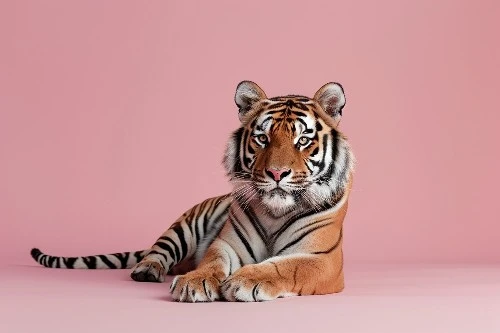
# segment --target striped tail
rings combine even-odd
[[[98,255],[77,257],[67,257],[53,256],[42,253],[38,248],[33,248],[31,251],[31,256],[40,264],[46,267],[55,268],[78,269],[122,269],[131,268],[143,259],[143,257],[148,254],[150,250],[146,250],[131,252],[126,252],[102,255]]]

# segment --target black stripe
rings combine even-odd
[[[267,107],[267,110],[273,110],[278,108],[282,108],[285,109],[286,107],[285,103],[275,103],[277,104],[273,104]],[[273,113],[279,112],[277,111],[273,111],[275,112],[267,112],[268,114]],[[280,111],[282,110],[278,110]]]
[[[300,118],[296,118],[296,120],[303,124],[303,126],[304,126],[307,131],[308,129],[307,124],[304,120]]]
[[[228,209],[226,206],[226,209],[223,209],[216,218],[213,218],[212,225],[215,226],[219,224],[221,218],[227,214],[228,213]]]
[[[339,139],[338,138],[338,133],[334,130],[331,131],[332,137],[331,143],[332,147],[332,161],[328,167],[328,169],[318,180],[319,183],[326,182],[333,178],[333,176],[335,172],[335,163],[338,158],[339,149],[338,148]],[[324,155],[322,161],[324,165],[324,163],[325,155]],[[325,153],[326,155],[326,147],[325,149]],[[320,172],[322,171],[320,168]],[[323,144],[326,145],[326,143]]]
[[[240,227],[243,229],[244,233],[248,236],[250,236],[250,234],[246,228],[244,224],[239,221],[232,211],[231,209],[229,212],[229,219],[230,221],[235,223]]]
[[[332,145],[332,164],[334,164],[337,158],[338,153],[339,151],[338,146],[339,142],[338,133],[336,130],[332,129],[331,133],[332,137],[331,141]]]
[[[174,241],[173,239],[167,236],[160,237],[161,240],[165,240],[171,242],[174,248],[175,254],[175,260],[177,263],[181,261],[181,256],[180,251],[178,246]]]
[[[292,109],[291,113],[297,116],[303,117],[307,117],[308,116],[304,113],[300,111],[293,111]],[[308,110],[307,107],[305,109],[301,107],[298,106],[301,104],[295,104],[295,106],[307,111]]]
[[[229,194],[219,197],[215,200],[212,200],[211,206],[210,208],[207,212],[207,216],[211,219],[218,207],[222,202],[223,201],[229,197]]]
[[[308,230],[305,232],[300,236],[293,241],[289,243],[284,247],[277,252],[276,255],[278,255],[287,249],[301,241],[304,238],[311,233],[317,230],[326,226],[330,225],[330,223],[322,225],[318,226],[317,226]]]
[[[318,120],[316,123],[316,131],[318,131],[318,132],[322,130],[323,128],[320,122]]]
[[[294,231],[294,233],[296,233],[305,229],[313,225],[326,221],[332,219],[330,218],[324,218],[326,219],[316,220],[314,221],[307,224],[308,225],[303,226],[300,228]],[[331,222],[327,224],[334,223],[332,222]]]
[[[253,287],[252,292],[252,296],[254,301],[256,302],[258,300],[256,299],[257,293],[257,288],[259,285],[259,283],[258,283]]]
[[[89,269],[96,269],[96,263],[97,261],[95,256],[89,256],[87,257],[82,257],[83,262],[86,264]]]
[[[216,204],[215,200],[211,200],[208,207],[206,212],[203,217],[203,235],[206,235],[209,221],[209,214],[212,215],[216,208]]]
[[[186,223],[187,223],[192,220],[195,213],[196,208],[192,208],[187,215],[186,213],[183,218]],[[179,223],[178,221],[177,223]]]
[[[236,255],[237,259],[238,257],[238,262],[239,268],[243,267],[243,261],[238,252],[233,250]]]
[[[276,271],[276,272],[280,278],[284,278],[282,274],[279,272],[278,265],[274,262],[270,261],[270,262],[274,267]]]
[[[270,121],[271,120],[273,120],[273,116],[269,115],[271,116],[268,116],[262,120],[261,124],[258,126],[262,126],[260,128],[262,131],[263,127],[265,127],[266,123]]]
[[[309,166],[307,163],[307,161],[305,164],[307,168],[312,175],[313,171]],[[311,162],[313,162],[312,160]]]
[[[324,162],[322,160],[318,161],[313,160],[309,160],[312,165],[316,167],[317,166],[318,166]]]
[[[207,207],[208,203],[209,203],[208,200],[205,200],[202,204],[198,213],[198,215],[195,221],[193,222],[195,225],[194,229],[195,229],[196,240],[196,244],[199,244],[200,240],[201,242],[201,237],[200,226],[201,222],[206,215],[208,211],[206,207]],[[203,215],[203,219],[202,217]]]
[[[48,260],[48,267],[52,267],[54,262],[56,259],[56,257],[52,256],[50,256]]]
[[[145,256],[141,253],[144,251],[138,251],[134,253],[134,255],[136,259],[136,260],[138,264],[144,257]]]
[[[98,256],[104,264],[106,264],[109,268],[113,269],[116,269],[117,267],[114,263],[109,260],[106,255],[98,255]]]
[[[294,274],[293,277],[294,285],[292,289],[292,291],[295,290],[296,286],[297,272],[299,267],[298,264],[295,268]]]
[[[323,136],[323,155],[320,161],[317,165],[319,168],[319,173],[320,173],[324,170],[325,166],[326,152],[327,154],[328,146],[328,136],[329,135],[325,134]],[[333,161],[332,162],[333,164]]]
[[[241,154],[241,158],[243,158],[243,163],[247,169],[250,169],[250,165],[249,167],[250,162],[247,160],[249,160],[246,156],[247,150],[248,132],[247,130],[244,130],[243,135],[243,140],[242,145],[243,153]]]
[[[66,267],[66,268],[70,269],[74,269],[74,265],[77,259],[77,257],[64,257],[66,258],[62,258],[64,263]]]
[[[251,257],[254,261],[255,262],[257,261],[254,254],[252,249],[250,245],[243,235],[241,231],[231,219],[230,222],[238,236],[240,240],[244,245],[247,251]]]
[[[190,210],[188,215],[184,218],[184,221],[187,225],[190,230],[194,238],[194,236],[193,223],[194,220],[196,215],[197,215],[196,210],[196,209],[200,207],[198,205]],[[174,223],[173,227],[174,229],[176,224],[179,224],[183,221],[179,221],[179,222]],[[196,238],[195,241],[197,241]]]
[[[246,207],[248,208],[244,211],[247,216],[262,240],[266,241],[268,237],[266,232],[255,213],[251,207]],[[237,202],[241,209],[241,204],[239,201]]]
[[[164,268],[166,269],[166,265],[168,264],[168,257],[163,253],[153,250],[148,254],[155,254],[159,255],[163,257],[165,261],[165,265],[160,261],[160,263],[163,267]],[[168,269],[167,270],[168,272]]]
[[[312,209],[307,211],[300,214],[298,214],[292,217],[281,227],[274,233],[273,233],[272,237],[275,239],[277,238],[293,224],[300,219],[317,213],[316,209]]]
[[[169,245],[158,240],[154,245],[155,245],[159,247],[163,250],[168,252],[173,262],[174,258],[174,254],[172,249]],[[155,252],[157,252],[156,250]]]
[[[204,215],[203,220],[203,234],[206,235],[208,227],[209,222],[208,213],[208,212]]]
[[[336,176],[337,183],[333,192],[334,196],[338,197],[339,195],[343,194],[344,190],[343,186],[347,179],[346,175],[348,171],[349,167],[349,155],[347,151],[344,157],[344,159],[342,168],[337,178]],[[335,167],[334,161],[330,166],[330,167],[327,173],[319,178],[318,182],[324,182],[328,181],[334,177]],[[339,158],[338,154],[336,154],[335,159],[338,160]]]
[[[235,157],[234,161],[232,161],[234,164],[233,168],[234,172],[240,172],[242,171],[242,167],[240,153],[240,149],[241,141],[244,129],[245,128],[240,128],[235,132],[233,133],[233,137],[234,143],[237,143],[234,145],[236,148]]]
[[[194,239],[195,243],[198,244],[199,240],[199,234],[196,229],[196,218],[199,217],[197,212],[196,217],[191,218],[191,220],[189,224],[185,221],[187,225],[191,235]]]
[[[342,240],[343,236],[343,231],[341,228],[339,237],[336,243],[330,248],[324,251],[317,251],[312,253],[315,254],[326,254],[330,253],[336,249],[339,245],[341,240]]]
[[[180,259],[181,262],[187,255],[188,249],[187,245],[186,240],[184,237],[184,231],[182,227],[183,226],[179,224],[179,225],[173,228],[173,230],[177,235],[179,239],[182,251],[182,255]]]
[[[127,268],[127,264],[129,256],[129,252],[124,252],[126,253],[115,253],[110,255],[112,255],[119,259],[120,263],[121,263],[121,267],[122,269]]]

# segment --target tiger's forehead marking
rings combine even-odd
[[[316,119],[315,121],[314,101],[304,96],[286,96],[282,97],[277,97],[269,99],[263,106],[263,110],[256,120],[252,127],[257,131],[261,131],[268,132],[272,129],[284,129],[293,133],[298,131],[299,133],[307,130],[311,130],[315,128]]]
[[[285,96],[283,97],[275,97],[270,99],[271,103],[266,107],[267,110],[278,109],[288,108],[293,109],[291,108],[299,109],[305,111],[311,111],[310,105],[314,105],[314,101],[309,98],[302,96]]]

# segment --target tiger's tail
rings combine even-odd
[[[122,269],[131,268],[143,259],[151,250],[146,250],[99,255],[72,257],[65,257],[48,255],[43,253],[37,248],[33,248],[31,251],[31,256],[41,265],[51,268],[82,269]]]

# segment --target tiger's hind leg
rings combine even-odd
[[[131,274],[132,279],[136,281],[143,282],[164,282],[165,278],[165,269],[163,265],[159,262],[152,260],[142,261],[138,263]]]
[[[165,278],[165,273],[175,273],[179,271],[193,270],[194,266],[194,258],[199,256],[198,252],[206,250],[206,244],[211,242],[219,232],[226,219],[230,203],[230,199],[229,195],[222,196],[208,199],[190,209],[179,218],[156,242],[151,248],[149,252],[133,269],[131,276],[133,280],[141,282],[163,282]]]

